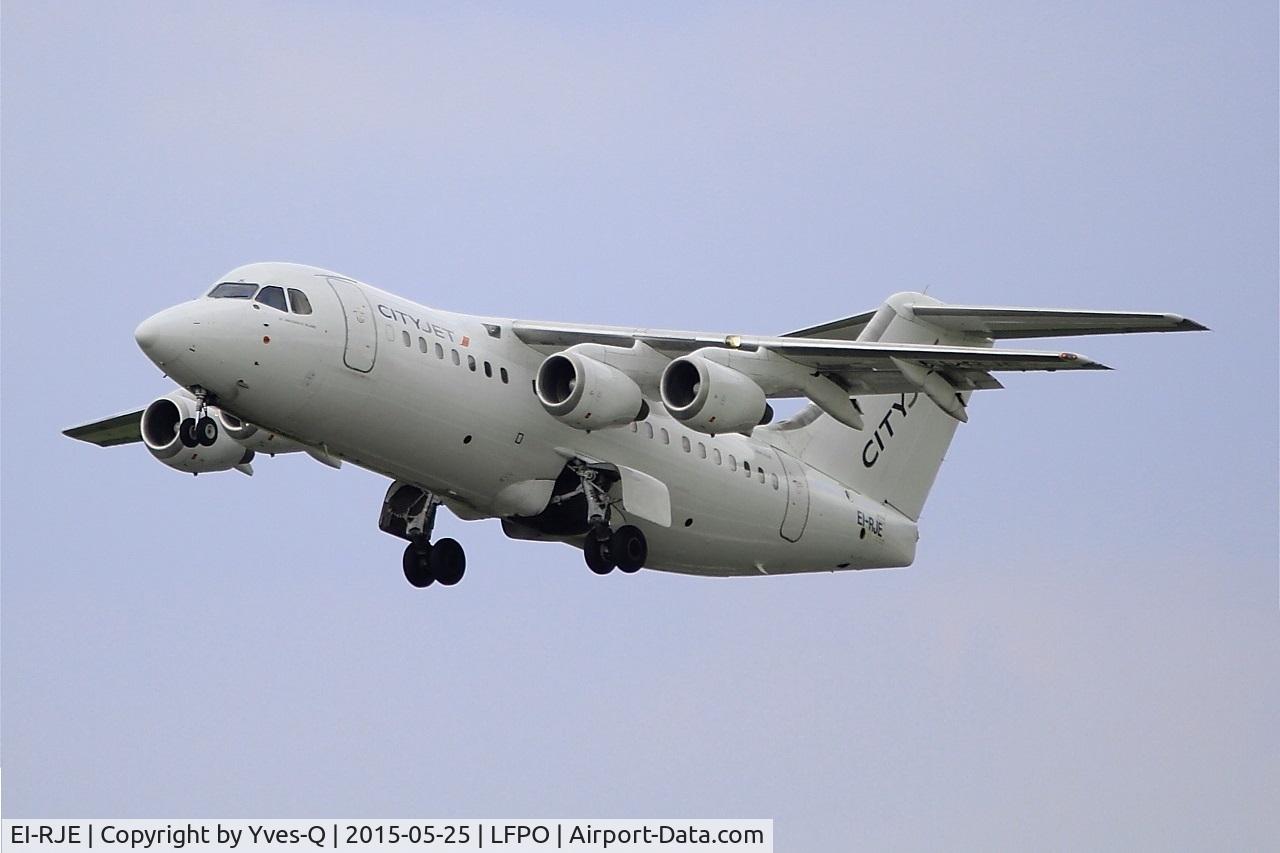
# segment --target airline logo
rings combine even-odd
[[[909,411],[916,403],[919,397],[918,391],[909,397],[905,394],[901,394],[898,402],[893,402],[875,429],[871,437],[864,446],[862,453],[862,460],[866,469],[874,466],[887,446],[888,442],[895,436],[894,425],[895,420],[899,422],[906,419]]]
[[[426,320],[422,320],[405,312],[380,303],[377,307],[379,313],[384,317],[390,320],[398,320],[402,325],[414,327],[424,334],[433,334],[437,337],[451,341],[456,340],[453,330],[438,325]],[[469,345],[469,338],[463,338],[463,346]]]

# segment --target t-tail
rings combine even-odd
[[[904,393],[859,395],[857,389],[850,389],[862,413],[863,429],[853,430],[812,406],[776,427],[801,460],[870,498],[881,502],[917,521],[959,424],[968,420],[968,408],[973,390],[1002,387],[991,374],[961,377],[921,369],[908,363],[895,363],[915,389]],[[991,348],[997,339],[1071,336],[1137,332],[1204,330],[1201,325],[1177,315],[1166,314],[948,305],[922,293],[904,292],[889,297],[876,311],[792,333],[796,337],[846,338],[866,343],[911,344]]]

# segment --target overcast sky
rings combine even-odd
[[[7,817],[398,816],[775,817],[779,851],[832,851],[854,843],[895,848],[1262,848],[1280,836],[1280,627],[1277,615],[1277,15],[1275,4],[648,4],[516,5],[8,3],[3,12],[3,810]],[[224,271],[253,259],[313,262],[441,308],[514,317],[771,333],[869,309],[894,290],[925,288],[944,301],[1175,311],[1212,326],[1213,333],[1077,340],[1070,347],[1119,368],[1110,374],[1013,376],[975,399],[924,513],[918,561],[910,570],[728,580],[660,574],[594,577],[568,547],[506,541],[496,522],[440,524],[468,548],[469,576],[455,589],[412,590],[400,575],[400,543],[375,528],[385,480],[292,457],[262,460],[255,475],[180,476],[135,447],[101,450],[58,435],[65,426],[141,405],[169,388],[131,339],[139,319],[203,291]]]

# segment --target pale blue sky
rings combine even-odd
[[[1274,4],[795,4],[456,6],[408,4],[51,4],[8,1],[3,14],[3,805],[5,816],[774,816],[780,850],[831,851],[852,842],[893,848],[1248,848],[1280,837],[1280,634],[1277,616],[1277,16]],[[266,259],[316,263],[447,309],[574,321],[775,332],[867,309],[893,291],[924,287],[945,301],[1178,311],[1212,326],[1211,334],[1076,340],[1071,347],[1119,368],[1109,375],[1017,376],[975,400],[925,512],[917,565],[905,571],[722,581],[658,574],[595,578],[571,549],[506,541],[495,523],[441,523],[469,549],[469,577],[456,589],[413,591],[400,576],[398,542],[375,529],[383,480],[293,457],[261,461],[256,475],[179,476],[136,447],[104,451],[60,437],[61,427],[144,403],[167,386],[130,337],[140,318],[197,293],[233,265]]]

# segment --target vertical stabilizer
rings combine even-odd
[[[944,412],[926,393],[858,396],[866,429],[856,431],[823,414],[808,424],[787,434],[800,458],[869,498],[887,503],[909,518],[917,520],[958,425],[957,415]],[[939,327],[912,314],[911,306],[940,305],[939,301],[920,293],[906,292],[892,295],[876,312],[856,339],[862,342],[872,342],[969,346],[992,346],[992,341],[983,335]],[[961,403],[967,403],[968,392],[960,396]]]

